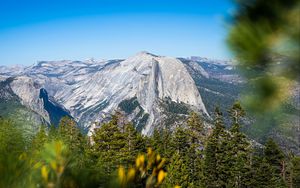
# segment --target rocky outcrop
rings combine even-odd
[[[21,98],[23,103],[28,106],[33,110],[39,112],[43,117],[47,118],[44,112],[43,105],[39,97],[39,89],[44,88],[54,101],[69,111],[72,116],[82,125],[87,127],[96,121],[100,121],[109,114],[116,110],[122,101],[136,97],[139,104],[142,109],[144,114],[147,114],[147,122],[142,130],[143,134],[151,134],[156,123],[160,120],[162,111],[160,102],[167,98],[174,102],[187,104],[194,110],[201,112],[205,115],[209,116],[203,102],[200,94],[193,80],[186,67],[179,59],[168,57],[158,56],[145,52],[141,52],[125,60],[99,61],[101,62],[91,61],[82,62],[78,61],[71,61],[51,62],[43,61],[31,67],[24,68],[23,76],[17,77],[12,86],[15,93]]]

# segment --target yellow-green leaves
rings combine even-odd
[[[136,169],[132,168],[130,168],[127,172],[127,174],[125,168],[122,166],[121,165],[118,169],[118,180],[121,187],[129,187],[130,183],[135,179],[136,171]]]
[[[118,172],[118,177],[119,183],[121,187],[130,187],[130,184],[135,180],[145,180],[146,182],[146,186],[147,188],[154,187],[161,185],[167,174],[163,169],[165,164],[165,159],[160,156],[160,155],[155,153],[151,148],[148,148],[146,156],[145,154],[139,154],[136,159],[135,164],[135,166],[131,168],[126,172],[125,168],[122,166],[119,167]]]
[[[167,173],[165,172],[163,171],[165,170],[160,170],[157,177],[157,183],[160,184],[161,184],[165,177],[166,177]]]
[[[46,166],[42,166],[41,170],[41,174],[44,181],[47,182],[48,182],[48,174],[49,172]]]
[[[56,140],[49,143],[47,143],[37,156],[41,159],[39,161],[33,165],[34,170],[35,169],[40,169],[40,173],[43,180],[46,186],[51,185],[59,185],[59,182],[61,177],[64,172],[64,170],[66,167],[68,159],[68,155],[67,148],[62,141],[58,140]]]
[[[118,177],[121,184],[122,186],[126,181],[126,177],[125,170],[123,166],[120,166],[118,170]]]
[[[143,168],[145,160],[145,156],[143,155],[138,155],[137,159],[136,160],[136,167],[139,168]]]

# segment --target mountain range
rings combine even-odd
[[[207,122],[211,121],[214,109],[218,104],[224,112],[240,97],[241,91],[246,87],[246,82],[239,74],[231,61],[223,61],[197,57],[187,58],[177,58],[155,55],[148,52],[140,52],[126,59],[105,60],[97,61],[93,60],[79,61],[41,61],[31,66],[16,66],[12,67],[0,66],[0,116],[7,117],[15,120],[21,125],[29,122],[28,132],[35,132],[40,124],[57,125],[61,117],[68,116],[74,119],[84,130],[91,131],[100,122],[107,120],[116,109],[123,112],[128,120],[134,123],[135,127],[145,135],[150,135],[155,128],[160,128],[164,125],[172,129],[175,125],[183,122],[191,111],[199,112]],[[297,136],[291,136],[288,145],[294,148],[300,143]],[[299,105],[294,108],[299,111]],[[262,135],[268,135],[269,131]]]

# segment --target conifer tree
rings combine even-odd
[[[173,155],[172,146],[171,147],[172,136],[171,132],[165,125],[161,132],[162,147],[161,150],[162,150],[161,155],[166,158],[170,159]]]
[[[110,174],[118,167],[117,160],[118,157],[116,153],[125,145],[119,143],[117,139],[120,133],[116,124],[112,121],[111,122],[102,124],[100,128],[95,131],[93,135],[93,139],[94,143],[92,147],[93,153],[96,157],[98,162],[98,166],[100,165],[105,171],[108,174]]]
[[[215,110],[215,126],[212,133],[208,138],[204,152],[204,162],[203,167],[204,183],[204,187],[212,188],[215,187],[224,187],[227,185],[228,177],[228,172],[226,154],[226,148],[224,144],[228,139],[228,133],[226,133],[225,128],[223,121],[223,117],[218,107]]]
[[[172,145],[171,149],[172,153],[177,153],[175,154],[179,156],[173,160],[175,161],[180,160],[180,163],[183,163],[185,169],[184,172],[187,173],[185,179],[186,183],[185,185],[189,187],[199,187],[202,175],[201,172],[201,157],[198,150],[197,150],[191,142],[191,137],[190,139],[191,134],[189,130],[185,128],[181,127],[177,127],[173,135],[171,145]],[[181,171],[177,172],[180,173],[181,173]],[[172,172],[172,173],[176,173],[176,172]]]
[[[60,120],[60,121],[58,129],[58,135],[65,143],[69,145],[69,149],[72,151],[84,152],[83,151],[83,147],[85,140],[80,130],[77,126],[76,122],[70,118],[66,116]]]
[[[40,150],[46,142],[48,138],[48,137],[46,133],[45,126],[42,125],[40,128],[40,129],[35,136],[32,141],[32,149],[35,150]]]
[[[227,164],[230,164],[231,168],[229,169],[230,173],[230,178],[229,183],[230,187],[244,187],[248,184],[250,184],[251,179],[249,179],[248,175],[250,168],[251,146],[245,135],[240,130],[240,126],[241,118],[245,116],[245,112],[241,106],[237,101],[229,111],[229,114],[232,119],[232,126],[231,126],[229,138],[227,146],[228,146],[227,152],[227,156],[229,160]]]
[[[190,115],[190,116],[187,123],[188,125],[188,127],[191,132],[191,142],[192,144],[196,144],[198,148],[202,144],[204,136],[204,124],[200,117],[197,113],[193,112]]]
[[[189,136],[189,135],[186,129],[185,129],[180,126],[178,127],[177,127],[172,138],[172,144],[171,142],[172,148],[172,150],[177,152],[182,156],[187,154],[190,147]]]
[[[123,166],[127,167],[127,164],[131,164],[134,162],[135,158],[138,154],[146,151],[145,141],[143,137],[140,133],[139,134],[131,123],[126,123],[128,124],[124,124],[124,131],[120,136],[120,137],[119,141],[123,142],[122,140],[124,140],[124,147],[122,149],[121,147],[120,153],[121,157],[120,161],[124,161]]]
[[[155,128],[152,135],[150,139],[150,146],[148,147],[151,147],[156,151],[159,153],[162,153],[163,151],[163,141],[160,131],[156,128]]]
[[[239,125],[241,118],[245,116],[245,110],[244,110],[239,102],[235,102],[231,108],[230,108],[228,112],[229,112],[229,114],[232,119],[233,125]]]
[[[277,184],[275,180],[274,181],[273,173],[273,169],[264,157],[255,157],[255,159],[253,161],[254,164],[253,164],[252,168],[256,170],[253,171],[252,183],[251,181],[251,187],[264,188],[273,188],[278,186],[276,186]]]
[[[276,175],[280,175],[282,166],[282,162],[284,159],[284,155],[282,151],[279,147],[274,141],[273,139],[269,138],[266,143],[265,146],[264,155],[267,162],[274,168]]]
[[[190,145],[187,151],[188,153],[188,158],[187,162],[189,173],[189,178],[191,182],[190,188],[191,187],[199,187],[201,183],[202,179],[202,149],[204,142],[205,137],[204,130],[204,124],[200,117],[197,113],[193,112],[192,112],[187,122],[188,126],[189,142]]]
[[[171,159],[167,169],[168,174],[166,179],[165,182],[164,187],[172,187],[175,185],[177,185],[183,188],[185,188],[189,187],[189,173],[188,168],[185,163],[185,161],[178,151],[176,151]]]
[[[272,178],[276,184],[277,187],[285,187],[284,184],[285,184],[282,175],[282,165],[284,161],[284,155],[282,151],[279,147],[273,140],[274,139],[268,139],[265,145],[264,152],[264,158],[266,162],[272,169]]]
[[[218,140],[214,133],[211,135],[210,135],[206,144],[204,152],[204,164],[203,168],[204,180],[204,187],[210,188],[217,187],[218,187],[219,183],[217,167],[218,164],[217,159],[217,148]]]
[[[191,145],[188,149],[186,156],[186,163],[188,171],[189,181],[189,187],[196,187],[194,188],[200,187],[203,180],[203,176],[202,157],[202,153],[200,153],[200,151],[196,149],[192,146]]]
[[[300,187],[300,156],[294,156],[291,160],[291,168],[290,173],[291,179],[290,186],[291,188],[295,188]]]

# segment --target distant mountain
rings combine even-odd
[[[145,134],[151,134],[155,127],[164,119],[169,118],[166,113],[174,111],[173,113],[187,115],[190,110],[199,111],[207,117],[209,116],[196,85],[185,65],[179,59],[168,57],[158,56],[145,52],[141,52],[125,60],[112,60],[99,62],[91,61],[87,62],[73,61],[48,62],[44,61],[30,67],[24,68],[23,72],[14,74],[14,72],[7,71],[2,73],[3,76],[14,76],[18,79],[25,81],[23,86],[18,88],[15,94],[24,101],[26,101],[27,106],[44,117],[46,108],[39,108],[41,103],[37,93],[30,93],[27,84],[30,78],[44,90],[52,99],[53,103],[60,104],[62,108],[67,109],[72,117],[82,126],[87,127],[96,121],[101,121],[118,108],[124,111],[128,117],[136,123],[137,128]],[[178,109],[183,109],[182,112],[171,109],[170,106],[177,106]],[[45,119],[50,120],[50,115]],[[41,98],[45,104],[45,98]],[[23,79],[26,76],[28,80]]]
[[[31,114],[26,116],[34,119],[36,125],[44,122],[57,125],[61,117],[66,115],[75,119],[80,126],[91,130],[98,122],[105,121],[116,110],[122,111],[128,119],[135,124],[136,128],[144,134],[151,134],[155,128],[160,128],[164,125],[171,129],[177,124],[183,123],[191,110],[200,112],[209,125],[215,106],[220,106],[221,110],[228,116],[227,111],[236,100],[240,98],[241,93],[245,90],[247,83],[240,75],[231,61],[214,60],[200,57],[184,58],[175,58],[155,55],[147,52],[141,52],[125,60],[106,60],[96,61],[92,59],[85,61],[41,61],[34,65],[26,67],[19,66],[11,67],[0,67],[0,116],[7,116],[6,110],[16,113],[13,109],[21,109]],[[299,94],[295,88],[294,96],[286,106],[285,115],[290,122],[280,122],[275,126],[264,125],[256,126],[248,126],[255,121],[251,117],[245,121],[244,131],[259,142],[263,142],[266,137],[270,136],[280,141],[281,145],[299,152],[300,140],[300,131],[292,131],[299,130]],[[229,118],[225,118],[227,122]]]

